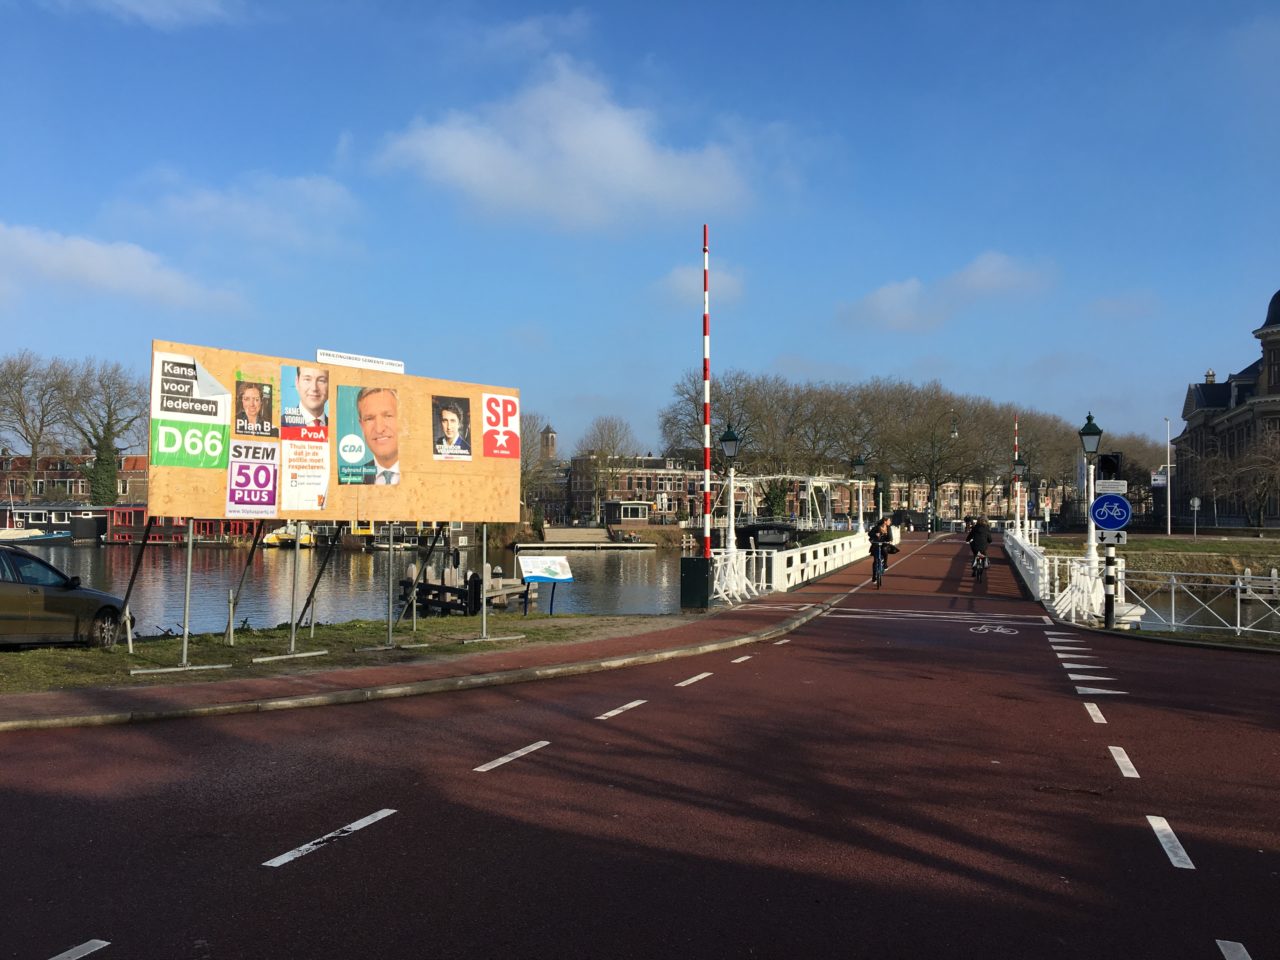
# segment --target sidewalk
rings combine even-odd
[[[471,653],[413,663],[319,671],[296,675],[151,686],[99,687],[0,696],[0,732],[27,729],[93,726],[329,705],[418,695],[586,673],[699,654],[777,638],[818,615],[866,575],[854,572],[866,564],[856,564],[823,580],[787,594],[773,594],[742,605],[692,617],[686,625],[631,636],[604,638]]]

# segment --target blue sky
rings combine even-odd
[[[1252,336],[1280,282],[1280,14],[1274,2],[796,3],[762,8],[720,2],[553,6],[489,3],[190,0],[0,0],[0,319],[4,350],[115,358],[145,373],[152,337],[306,359],[319,347],[405,360],[408,373],[520,388],[526,408],[546,415],[569,450],[595,415],[626,417],[644,447],[658,447],[657,413],[684,372],[701,364],[701,224],[710,224],[712,367],[854,382],[878,375],[943,385],[1081,421],[1091,409],[1104,429],[1163,436],[1163,416],[1178,417],[1186,387],[1212,366],[1222,378],[1259,355]]]

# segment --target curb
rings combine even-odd
[[[670,649],[551,665],[330,692],[162,710],[64,716],[0,721],[0,733],[12,731],[107,726],[163,720],[211,717],[376,701],[573,676],[699,655],[766,641],[786,634],[833,608],[833,603],[820,603],[772,627],[734,638]]]

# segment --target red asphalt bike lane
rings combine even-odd
[[[1254,960],[1275,956],[1275,801],[1275,714],[1264,694],[1277,675],[1267,658],[1162,647],[1045,624],[1042,609],[1024,597],[998,550],[986,584],[966,582],[968,549],[954,541],[907,540],[878,591],[866,584],[867,562],[769,602],[783,609],[832,604],[831,609],[783,639],[603,674],[359,706],[92,730],[30,732],[0,740],[0,795],[8,812],[7,861],[25,866],[0,874],[0,957],[47,957],[96,935],[113,942],[94,957],[355,957],[1217,957],[1214,939],[1245,942]],[[1080,696],[1054,646],[1099,659],[1124,695]],[[397,814],[276,870],[261,862],[384,807]],[[1146,814],[1166,816],[1196,863],[1196,871],[1173,869],[1145,821]],[[484,774],[475,767],[544,739],[550,745]],[[1124,745],[1143,777],[1123,779],[1107,747]],[[1108,723],[1095,724],[1083,705],[1096,700]],[[602,721],[597,717],[640,699],[646,703]]]

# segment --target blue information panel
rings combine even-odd
[[[1119,530],[1126,526],[1132,516],[1132,507],[1126,498],[1118,494],[1102,494],[1097,497],[1091,505],[1090,509],[1093,520],[1097,527],[1106,530]]]

